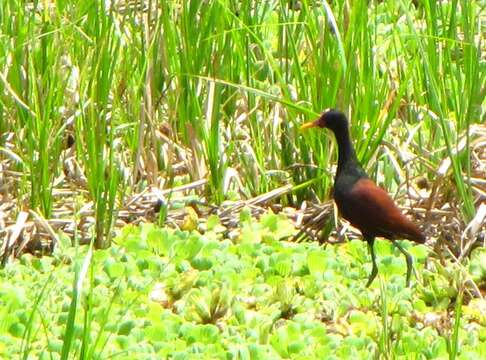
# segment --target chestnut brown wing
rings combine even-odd
[[[363,233],[372,236],[379,236],[391,239],[409,239],[421,243],[425,242],[425,237],[418,227],[405,217],[397,207],[386,191],[379,187],[371,180],[366,178],[362,178],[357,181],[346,195],[342,210],[343,216]]]

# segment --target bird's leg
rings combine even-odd
[[[366,287],[369,287],[375,278],[378,272],[378,269],[376,263],[376,258],[374,250],[374,237],[365,237],[366,242],[367,241],[372,260],[372,270],[370,276],[366,285]]]
[[[410,283],[411,272],[412,268],[413,261],[411,256],[398,242],[394,241],[393,242],[393,243],[404,256],[406,257],[407,269],[406,286],[409,287]]]

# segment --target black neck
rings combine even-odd
[[[334,131],[338,146],[338,166],[336,176],[344,169],[347,164],[352,163],[358,163],[355,151],[350,138],[349,130],[346,126],[346,128]]]

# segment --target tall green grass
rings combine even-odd
[[[115,135],[117,124],[116,114],[113,110],[113,106],[118,104],[118,100],[113,98],[112,89],[114,88],[115,74],[117,67],[120,44],[120,40],[116,35],[113,13],[106,16],[103,12],[103,7],[99,3],[98,7],[92,7],[87,16],[91,23],[90,33],[93,44],[85,53],[72,54],[80,71],[79,86],[80,99],[79,104],[80,110],[75,122],[77,145],[77,153],[84,165],[89,191],[94,203],[96,223],[95,228],[95,244],[97,248],[104,248],[110,245],[113,218],[116,196],[123,186],[120,180],[119,160],[114,157],[117,147]]]
[[[46,13],[39,13],[35,22],[32,12],[26,9],[21,2],[8,1],[2,4],[0,15],[2,26],[2,67],[1,84],[3,119],[0,128],[4,131],[15,131],[15,152],[22,161],[16,169],[22,172],[30,190],[28,201],[31,208],[39,211],[48,217],[52,214],[52,191],[54,182],[61,169],[60,155],[62,143],[63,123],[63,93],[67,79],[66,75],[62,71],[62,49],[59,45],[59,39],[56,33],[56,25],[46,21]]]
[[[336,157],[335,144],[326,133],[317,131],[303,136],[297,126],[328,107],[337,107],[349,114],[358,155],[371,174],[394,190],[405,180],[392,165],[392,155],[411,177],[425,175],[432,183],[444,158],[451,159],[450,174],[464,223],[474,215],[474,199],[469,179],[471,174],[469,146],[458,148],[462,138],[469,144],[469,128],[484,116],[484,93],[480,88],[486,78],[481,63],[482,37],[479,16],[481,9],[479,1],[453,0],[446,2],[427,1],[300,1],[298,5],[284,0],[266,1],[149,1],[140,6],[113,3],[109,8],[97,2],[25,2],[9,0],[0,4],[0,47],[2,132],[14,132],[13,151],[23,162],[12,166],[25,175],[15,195],[49,217],[53,207],[52,190],[63,169],[61,154],[67,128],[75,127],[77,158],[86,176],[89,199],[94,201],[97,247],[107,246],[116,208],[123,205],[123,195],[161,179],[172,179],[172,163],[184,148],[187,171],[186,182],[206,177],[210,181],[202,194],[211,202],[220,203],[229,197],[228,190],[249,198],[287,183],[298,184],[319,176],[324,179],[280,201],[297,205],[304,199],[327,197],[333,179],[328,175]],[[158,128],[169,127],[170,144],[157,135]],[[394,145],[391,152],[384,151],[383,142]],[[402,154],[410,154],[411,162]]]

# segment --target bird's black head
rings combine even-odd
[[[340,132],[347,129],[348,125],[348,121],[345,115],[341,112],[337,110],[331,109],[323,112],[319,118],[315,121],[306,123],[301,126],[301,129],[306,129],[312,127],[328,128],[329,129],[336,133]]]

